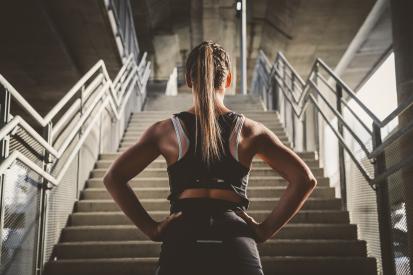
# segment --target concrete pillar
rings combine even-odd
[[[228,53],[230,55],[233,67],[232,69],[233,77],[232,85],[226,90],[226,94],[235,94],[236,84],[236,77],[237,55],[236,49],[237,37],[237,27],[235,17],[235,8],[228,8],[234,3],[230,0],[219,1],[215,0],[203,0],[203,13],[202,17],[203,25],[203,40],[212,40],[222,46]]]
[[[190,17],[191,15],[190,23],[191,29],[190,27],[191,35],[191,42],[190,49],[194,48],[196,46],[202,42],[203,36],[203,27],[202,23],[203,15],[203,1],[197,0],[191,0],[190,5],[190,12],[191,10]]]
[[[399,104],[406,100],[413,94],[413,17],[413,2],[410,0],[391,0],[392,25],[393,37],[393,43],[395,59],[397,90],[397,95]],[[413,186],[412,182],[413,174],[413,169],[411,165],[401,170],[404,189],[403,193],[405,197],[407,217],[409,254],[410,258],[410,269],[413,270]],[[409,131],[404,137],[400,139],[400,147],[401,159],[405,159],[413,154],[413,131]],[[413,108],[411,107],[399,116],[399,124],[402,128],[409,123],[413,118]]]
[[[154,79],[159,80],[168,80],[170,75],[173,71],[176,66],[176,64],[181,62],[180,47],[179,38],[177,34],[158,34],[153,37],[154,53],[155,57],[154,70]]]

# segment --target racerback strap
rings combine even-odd
[[[238,154],[238,148],[241,130],[244,122],[245,121],[245,117],[242,113],[240,117],[238,117],[238,118],[232,132],[230,136],[230,144],[234,144],[231,142],[235,136],[235,145],[233,150],[234,152],[234,158],[238,161],[239,161]]]
[[[241,130],[246,117],[242,113],[237,119],[234,127],[231,133],[229,138],[230,150],[236,160],[239,160],[238,155],[238,148]],[[183,145],[185,141],[188,148],[189,147],[190,141],[184,130],[180,121],[176,114],[171,117],[173,123],[177,138],[179,150],[178,148],[178,160],[181,159],[184,153]],[[231,149],[232,146],[232,151]]]
[[[179,150],[178,156],[178,160],[182,158],[183,154],[183,140],[185,140],[188,148],[190,141],[188,137],[185,133],[183,129],[180,121],[176,114],[171,117],[171,119],[173,123],[177,138],[178,142]]]

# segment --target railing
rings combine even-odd
[[[108,14],[109,21],[113,31],[118,49],[118,50],[123,62],[125,62],[129,55],[132,54],[137,58],[139,57],[139,47],[136,35],[133,18],[131,5],[129,0],[103,0]]]
[[[394,274],[394,259],[392,250],[391,229],[391,222],[388,197],[388,189],[387,178],[404,167],[413,163],[413,156],[403,159],[389,167],[386,167],[384,151],[392,144],[413,128],[413,121],[403,127],[400,127],[382,140],[381,135],[381,129],[406,110],[413,104],[413,95],[401,104],[390,114],[385,119],[381,120],[365,105],[359,100],[354,92],[320,59],[316,59],[306,81],[304,81],[289,63],[282,53],[278,53],[274,62],[270,62],[265,54],[261,51],[257,60],[250,91],[260,97],[267,109],[278,111],[281,121],[285,127],[294,149],[301,148],[305,150],[313,148],[319,153],[318,119],[319,114],[337,138],[339,143],[338,157],[340,172],[340,186],[343,209],[346,209],[346,182],[345,173],[344,150],[346,151],[367,182],[376,193],[378,212],[382,259],[384,274]],[[346,143],[344,136],[344,127],[374,166],[374,173],[370,174],[363,166]],[[373,147],[370,151],[358,135],[343,117],[343,107],[347,110],[372,139]],[[371,128],[358,117],[355,111],[347,102],[347,98],[353,99],[356,105],[372,120]],[[335,99],[335,105],[330,103],[327,96],[321,92],[326,91]],[[331,117],[331,113],[338,121],[337,129],[331,124]],[[309,129],[307,121],[311,121],[315,129]],[[301,139],[296,136],[300,131],[303,135]],[[320,103],[324,103],[324,109]]]
[[[0,182],[1,237],[0,250],[1,274],[41,274],[44,262],[51,253],[52,246],[56,243],[76,200],[100,152],[115,152],[131,112],[141,111],[146,97],[146,85],[150,72],[150,62],[146,62],[146,52],[137,65],[133,54],[130,55],[114,80],[110,79],[103,61],[97,62],[44,117],[37,112],[4,77],[0,75],[1,115],[0,135],[1,147]],[[19,115],[13,113],[10,106],[12,101],[20,106],[37,126],[29,123]],[[6,191],[17,190],[17,194]],[[42,129],[40,134],[36,128]]]

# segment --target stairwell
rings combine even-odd
[[[138,139],[143,130],[156,121],[165,119],[175,112],[187,109],[192,103],[192,94],[186,94],[173,97],[161,96],[150,96],[143,112],[134,113],[131,117],[117,153],[100,155],[95,167],[67,224],[62,233],[59,243],[54,246],[53,259],[46,264],[45,275],[89,275],[100,274],[120,275],[125,274],[144,275],[153,274],[160,251],[161,243],[149,240],[120,210],[110,196],[102,182],[102,176],[115,158]],[[271,239],[258,245],[265,274],[356,274],[369,275],[376,274],[376,259],[367,256],[366,242],[357,238],[357,225],[349,223],[349,212],[341,210],[341,200],[335,197],[334,189],[329,186],[329,179],[324,176],[315,152],[296,152],[309,166],[318,180],[318,185],[297,215]],[[252,164],[248,193],[251,203],[247,212],[258,221],[263,221],[276,205],[288,183],[262,160],[255,158]],[[141,173],[129,182],[145,208],[154,219],[161,220],[169,214],[169,203],[166,199],[169,189],[165,160],[161,155]],[[252,96],[234,96],[226,95],[224,103],[232,110],[243,113],[249,118],[261,122],[276,133],[287,146],[291,146],[282,126],[278,120],[276,112],[265,111],[260,103]]]

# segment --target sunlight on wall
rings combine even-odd
[[[392,52],[380,66],[356,93],[357,99],[358,97],[381,121],[397,107],[397,97],[395,73],[394,55]],[[330,177],[332,185],[336,187],[336,196],[340,196],[339,184],[338,151],[338,141],[332,130],[325,126],[324,131],[324,148],[329,152],[325,156],[327,165],[325,167],[326,176]],[[349,111],[343,105],[343,115],[346,121],[354,132],[359,136],[361,140],[366,146],[371,151],[372,143],[371,137]],[[350,99],[348,104],[370,130],[372,129],[372,120],[354,100]],[[346,132],[346,143],[351,149],[359,160],[366,156],[354,139]],[[382,140],[397,126],[398,122],[397,116],[395,119],[382,128]],[[332,125],[337,129],[337,118],[331,120]]]
[[[381,120],[388,116],[393,110],[397,108],[397,97],[396,82],[394,58],[394,54],[392,52],[386,59],[368,80],[357,92],[357,97]],[[370,122],[367,125],[371,127],[371,121],[368,115],[360,108],[353,99],[349,101],[349,106],[355,110],[355,111],[364,122]],[[397,126],[398,122],[397,116],[395,119],[382,128],[382,139],[384,139],[392,129]],[[356,127],[357,133],[363,132],[360,125],[357,122],[352,125]],[[368,136],[364,134],[362,140],[368,142]]]

